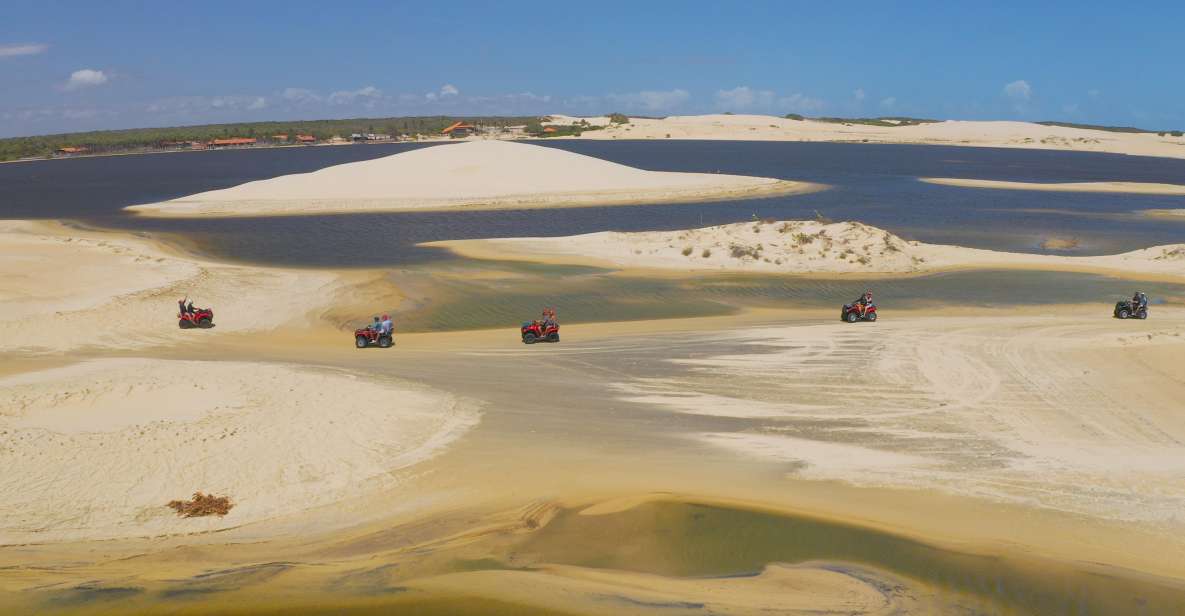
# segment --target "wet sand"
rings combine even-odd
[[[152,368],[124,370],[170,398],[181,384],[162,377],[175,362],[236,361],[227,369],[249,382],[257,375],[339,375],[367,388],[365,396],[321,386],[322,397],[301,390],[304,378],[271,392],[212,391],[217,413],[178,407],[185,417],[124,415],[114,435],[136,441],[128,425],[169,433],[203,421],[267,419],[231,398],[263,396],[290,419],[264,422],[331,443],[331,422],[356,403],[364,420],[378,410],[411,414],[411,389],[473,402],[481,419],[432,454],[351,489],[249,517],[249,503],[219,519],[178,520],[148,535],[30,532],[0,548],[0,606],[18,613],[273,613],[278,610],[335,613],[663,613],[839,610],[852,613],[983,611],[988,613],[1179,611],[1185,606],[1181,447],[1185,431],[1176,403],[1185,392],[1185,375],[1172,359],[1185,351],[1185,310],[1158,304],[1148,322],[1110,320],[1107,306],[1059,304],[995,308],[953,304],[886,309],[882,322],[841,325],[833,309],[756,306],[717,316],[607,323],[567,322],[560,345],[522,346],[514,328],[453,332],[398,333],[394,350],[354,350],[349,330],[362,305],[408,307],[428,300],[437,271],[418,283],[406,275],[360,288],[341,286],[281,336],[247,326],[149,336],[132,347],[96,344],[38,351],[0,347],[0,379],[46,379],[80,362],[151,362]],[[359,423],[353,469],[400,456],[386,449],[438,411],[424,406],[420,418]],[[37,383],[23,395],[41,423],[23,426],[68,447],[68,416],[105,407],[64,402]],[[282,437],[266,457],[252,461],[253,446],[236,449],[244,458],[185,456],[187,472],[206,477],[291,460],[306,454],[282,451]],[[87,491],[71,489],[59,501],[37,500],[67,519],[94,500]],[[170,325],[175,300],[170,289],[142,301]],[[493,286],[507,282],[501,265],[475,265]],[[87,380],[72,377],[61,392],[90,389],[85,396],[104,397]],[[7,501],[30,490],[10,477],[2,485]],[[173,453],[147,450],[146,470]],[[524,285],[539,280],[539,272],[513,270]],[[57,474],[98,468],[85,458]],[[227,488],[251,490],[249,473]],[[116,295],[141,297],[134,287]]]

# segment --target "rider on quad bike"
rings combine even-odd
[[[1146,319],[1148,314],[1148,299],[1145,293],[1141,291],[1135,292],[1130,300],[1122,300],[1116,303],[1114,311],[1114,317],[1122,319],[1131,318]]]
[[[549,342],[559,342],[559,336],[558,332],[559,326],[554,308],[545,307],[542,312],[540,319],[533,321],[524,322],[520,328],[523,342],[527,344],[531,344],[541,340]]]
[[[178,323],[180,328],[187,329],[195,327],[204,328],[202,329],[213,327],[213,311],[209,308],[195,308],[192,301],[186,297],[178,301]]]
[[[875,321],[877,317],[877,310],[875,305],[872,300],[872,291],[867,291],[852,303],[844,305],[841,311],[841,320],[851,323],[861,320],[870,321]]]

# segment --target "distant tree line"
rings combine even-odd
[[[367,118],[334,120],[278,121],[98,131],[0,139],[0,161],[49,156],[61,148],[72,147],[86,148],[87,153],[111,153],[163,149],[187,141],[207,142],[215,139],[242,137],[269,140],[272,135],[285,134],[293,141],[297,134],[312,135],[320,141],[336,136],[348,137],[354,133],[375,133],[403,136],[422,134],[436,134],[456,121],[462,121],[484,127],[499,127],[539,124],[540,118],[531,116],[416,116],[412,117]]]

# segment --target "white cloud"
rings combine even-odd
[[[895,107],[897,100],[895,97],[890,96],[890,97],[885,98],[880,101],[880,106],[889,109]]]
[[[281,97],[285,100],[298,103],[313,102],[318,102],[322,99],[318,94],[311,90],[303,88],[288,87],[281,93]]]
[[[826,107],[826,103],[822,100],[809,97],[799,93],[794,93],[789,96],[778,99],[777,106],[782,110],[787,110],[792,112],[805,113],[818,111]]]
[[[267,105],[266,99],[263,97],[255,97],[255,99],[248,104],[246,108],[249,110],[257,110],[265,108]]]
[[[36,55],[43,53],[48,49],[48,45],[36,43],[26,43],[24,44],[16,44],[0,45],[0,58],[15,57],[19,56]]]
[[[109,78],[103,71],[91,69],[82,69],[73,72],[64,86],[65,89],[71,90],[102,85],[108,82]]]
[[[853,98],[858,102],[862,101],[867,97],[865,92],[862,88],[858,88],[853,91]]]
[[[362,100],[367,101],[371,103],[382,96],[382,91],[373,86],[366,86],[357,90],[349,91],[336,91],[329,95],[328,100],[331,104],[347,104]]]
[[[634,93],[612,94],[605,96],[605,100],[610,104],[620,106],[626,109],[637,109],[654,112],[669,110],[678,107],[690,99],[690,95],[687,91],[679,89],[664,91],[647,90]]]
[[[767,108],[773,105],[775,98],[773,91],[763,90],[755,90],[747,86],[739,86],[730,90],[720,90],[715,93],[715,100],[718,107],[728,110],[743,110],[753,108]]]
[[[1026,101],[1030,100],[1032,93],[1032,89],[1029,83],[1024,80],[1018,80],[1009,83],[1004,86],[1003,91],[1008,97],[1018,101]]]
[[[454,85],[450,84],[444,84],[440,89],[440,97],[451,96],[455,96],[459,94],[459,90]]]

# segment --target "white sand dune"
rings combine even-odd
[[[1080,192],[1137,194],[1185,196],[1185,185],[1158,183],[1124,182],[1074,182],[1052,183],[1000,181],[975,179],[949,178],[918,178],[923,182],[932,184],[976,188],[989,188],[993,189],[1062,192]]]
[[[205,192],[162,203],[133,206],[127,209],[151,216],[235,216],[467,208],[513,208],[685,201],[779,194],[815,189],[815,185],[764,178],[728,175],[647,171],[553,148],[504,141],[490,140],[427,147],[378,159],[334,166],[313,172],[251,182],[227,189]]]
[[[340,283],[333,273],[210,263],[171,255],[148,241],[127,236],[70,229],[53,223],[9,221],[0,223],[0,351],[58,351],[85,347],[132,348],[174,342],[187,337],[272,330],[286,323],[307,322],[308,315],[292,311],[293,298],[300,298],[299,305],[312,312],[329,303]],[[199,306],[214,306],[216,329],[199,332],[178,330],[176,317],[177,300],[188,294]]]
[[[1004,252],[908,241],[881,229],[855,222],[827,223],[812,221],[769,221],[733,224],[678,231],[634,232],[603,232],[566,237],[510,238],[432,242],[424,245],[444,247],[462,255],[477,258],[574,263],[627,268],[648,268],[693,271],[707,270],[776,272],[791,274],[906,274],[958,268],[1008,268],[1061,269],[1179,277],[1185,277],[1185,244],[1158,246],[1116,255],[1077,257]]]
[[[1013,121],[946,121],[900,126],[885,126],[789,119],[775,116],[740,114],[711,114],[695,116],[672,116],[660,119],[632,118],[629,124],[611,125],[605,117],[587,119],[591,124],[608,125],[605,129],[584,132],[580,139],[684,139],[853,142],[919,144],[1070,150],[1181,158],[1185,158],[1185,137],[1161,136],[1156,133],[1130,133],[1045,125]],[[551,116],[556,123],[570,124],[581,119],[564,116]]]
[[[0,544],[152,535],[218,530],[314,507],[396,484],[399,470],[432,456],[474,424],[478,416],[447,394],[335,371],[233,361],[213,362],[108,358],[0,379],[0,488]],[[187,499],[196,491],[228,496],[235,505],[227,516],[182,519],[164,505],[174,499]]]

